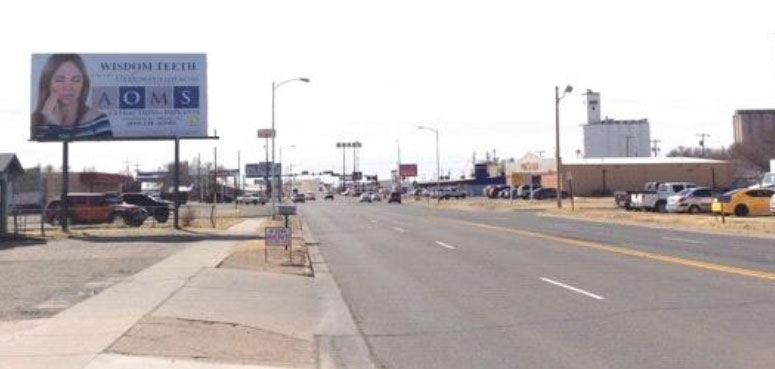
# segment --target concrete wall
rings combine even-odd
[[[730,163],[675,163],[667,164],[662,163],[658,164],[614,164],[588,165],[563,165],[564,173],[570,172],[573,180],[574,194],[578,196],[589,196],[597,194],[606,190],[611,192],[618,191],[633,191],[642,190],[645,183],[652,181],[669,182],[667,181],[693,182],[700,186],[723,188],[731,186],[733,175],[733,170]],[[553,188],[556,182],[554,174],[547,174],[542,177],[542,185]],[[564,189],[568,189],[567,176],[564,182]]]
[[[733,118],[734,142],[747,145],[770,145],[775,144],[775,110],[737,110]]]
[[[644,120],[638,121],[611,121],[611,123],[589,124],[583,126],[584,132],[584,157],[588,158],[611,157],[648,157],[651,155],[650,148],[650,131],[648,121]],[[632,138],[627,139],[628,136]]]

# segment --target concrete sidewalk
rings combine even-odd
[[[295,368],[372,367],[367,347],[359,335],[348,310],[316,247],[310,247],[310,257],[316,270],[316,278],[258,271],[217,268],[239,245],[240,241],[203,241],[198,242],[89,299],[0,342],[0,368],[250,368],[291,367]],[[231,229],[228,234],[238,235],[255,234],[262,220],[249,219]]]

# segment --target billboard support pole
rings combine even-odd
[[[68,168],[69,156],[69,141],[65,140],[63,142],[62,186],[61,197],[61,209],[62,211],[60,219],[63,233],[69,233],[69,208],[67,198],[69,190],[69,172]]]
[[[174,158],[174,176],[173,180],[174,190],[174,201],[173,205],[174,207],[173,211],[174,215],[174,229],[180,229],[179,220],[179,206],[180,202],[179,195],[180,197],[179,188],[180,184],[179,171],[179,138],[175,136],[174,144],[175,149]]]

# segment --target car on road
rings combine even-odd
[[[371,195],[367,193],[363,193],[365,194],[361,194],[359,198],[359,202],[366,202],[371,203]]]
[[[267,199],[260,194],[254,193],[250,193],[242,196],[238,196],[236,199],[237,204],[242,204],[263,205],[267,203]]]
[[[61,210],[62,208],[61,200],[53,200],[47,206],[44,213],[45,220],[50,224],[62,224],[62,217],[66,216],[69,224],[89,224],[112,223],[121,218],[126,225],[137,227],[141,226],[148,216],[148,212],[142,207],[121,202],[118,196],[104,193],[71,193],[67,195],[68,207],[68,213],[63,215]]]
[[[371,198],[371,202],[381,202],[381,197],[380,195],[376,193],[372,193],[370,196]]]
[[[388,203],[396,203],[401,204],[402,200],[401,199],[401,193],[399,192],[393,191],[395,192],[391,192],[388,198]]]
[[[530,196],[530,199],[535,200],[556,199],[557,195],[557,189],[553,188],[543,188],[533,191]],[[567,192],[563,191],[562,190],[561,197],[564,199],[571,197]]]
[[[315,201],[316,199],[316,197],[314,193],[306,193],[305,195],[305,199],[308,201]]]
[[[144,193],[124,193],[120,195],[119,200],[125,203],[139,206],[145,209],[150,216],[160,223],[164,223],[169,219],[169,215],[173,208],[173,202],[154,197]]]
[[[754,189],[740,189],[731,191],[724,194],[715,199],[711,206],[711,212],[719,214],[733,214],[740,217],[750,216],[771,215],[770,206],[772,197],[775,195],[775,190],[762,188]]]
[[[324,200],[334,200],[334,194],[332,193],[328,193],[324,195]]]
[[[291,196],[291,201],[294,203],[304,203],[306,202],[306,198],[305,194],[301,193],[296,193]]]
[[[710,188],[698,187],[694,188],[688,188],[683,190],[677,194],[667,198],[666,210],[671,213],[682,213],[686,212],[692,214],[706,213],[709,212],[714,199],[722,194],[718,191]]]

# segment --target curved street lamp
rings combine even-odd
[[[272,144],[271,142],[272,150],[272,164],[274,167],[275,159],[275,139],[277,135],[275,128],[275,93],[278,88],[286,84],[291,82],[298,81],[306,83],[310,82],[309,78],[302,77],[300,78],[296,78],[288,79],[278,83],[272,82],[272,115],[271,119],[272,139]],[[276,210],[275,202],[275,198],[279,200],[280,192],[281,191],[277,191],[277,196],[273,196],[273,218]],[[277,174],[279,178],[279,188],[282,189],[282,178]]]
[[[555,85],[556,127],[556,147],[555,154],[556,160],[557,188],[557,207],[562,209],[562,164],[560,154],[560,146],[559,123],[559,106],[560,102],[567,94],[572,92],[573,89],[571,85],[567,85],[564,90],[562,95],[559,95],[559,87]]]
[[[431,127],[423,126],[418,126],[418,130],[428,130],[434,132],[436,140],[436,155],[437,177],[437,199],[441,200],[440,199],[440,173],[439,150],[439,133],[437,129]]]

